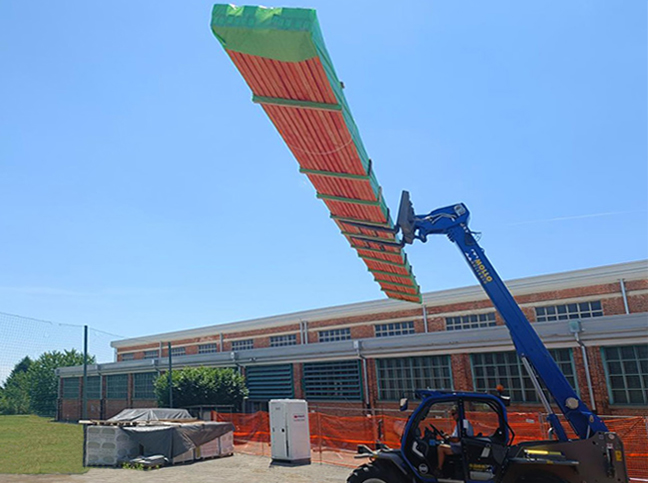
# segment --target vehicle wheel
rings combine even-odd
[[[397,473],[398,470],[383,462],[374,461],[356,468],[347,480],[347,483],[403,483],[404,481],[401,475]]]
[[[543,471],[534,471],[519,476],[515,481],[515,483],[565,483],[565,480],[564,480],[555,474]]]

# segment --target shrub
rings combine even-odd
[[[196,368],[186,368],[172,371],[172,390],[174,407],[185,407],[199,405],[211,406],[221,405],[239,407],[247,393],[244,377],[231,368],[220,368],[198,367]],[[155,381],[155,389],[158,405],[162,407],[169,407],[168,374],[160,374]]]

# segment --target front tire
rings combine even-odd
[[[391,464],[380,461],[372,461],[371,463],[365,464],[355,469],[347,480],[347,483],[402,483],[405,481],[401,474]]]

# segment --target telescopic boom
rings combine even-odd
[[[415,215],[407,190],[403,191],[398,217],[397,226],[401,232],[403,244],[411,244],[417,239],[425,243],[429,235],[445,235],[456,244],[507,326],[517,352],[523,363],[548,414],[548,418],[555,434],[560,441],[567,441],[568,437],[557,416],[553,411],[543,392],[539,380],[543,383],[579,438],[586,439],[598,431],[609,431],[604,423],[586,405],[571,386],[507,288],[493,267],[468,226],[470,213],[465,205],[461,203],[435,210],[426,215]]]

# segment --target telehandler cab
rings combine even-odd
[[[478,482],[507,483],[627,483],[628,479],[622,442],[583,402],[569,383],[491,264],[468,226],[469,212],[465,205],[458,204],[442,208],[425,215],[415,215],[408,192],[404,191],[401,200],[396,230],[400,230],[403,244],[411,244],[416,238],[424,243],[430,234],[444,234],[457,245],[507,326],[516,349],[542,403],[551,427],[550,439],[515,443],[515,434],[508,422],[506,410],[508,399],[499,395],[477,393],[418,390],[415,395],[422,401],[409,417],[402,436],[400,449],[383,448],[373,451],[366,447],[360,448],[358,457],[369,457],[371,461],[357,468],[348,479],[347,483],[474,483]],[[546,393],[551,397],[578,438],[570,440]],[[401,409],[406,409],[407,400],[401,400]],[[450,412],[456,413],[455,419],[447,417]],[[484,430],[473,431],[473,424]],[[447,432],[453,432],[455,437],[450,439]]]

